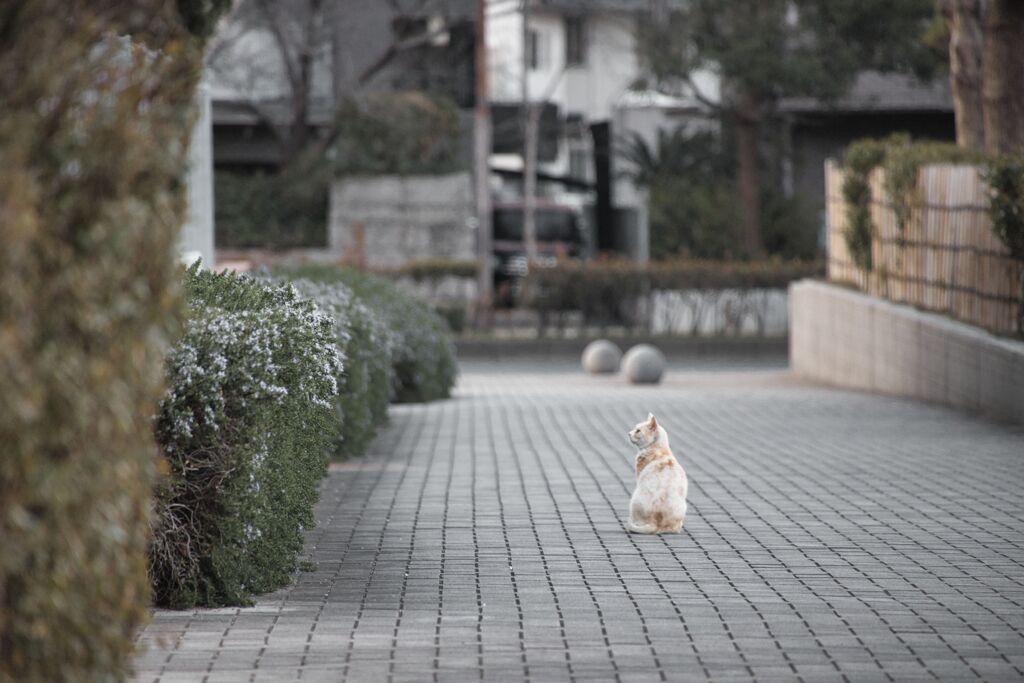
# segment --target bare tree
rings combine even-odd
[[[375,55],[359,55],[357,61],[345,42],[360,29],[353,22],[365,20],[365,15],[358,15],[342,0],[244,0],[227,28],[208,54],[207,63],[219,78],[243,96],[242,102],[274,136],[280,148],[282,168],[306,156],[320,157],[337,138],[344,123],[334,114],[346,101],[358,95],[400,54],[428,44],[447,31],[446,21],[437,26],[415,21],[430,14],[444,16],[444,3],[437,0],[388,0],[375,11],[390,14],[392,26],[405,18],[408,25],[422,26],[410,35],[392,34]],[[313,121],[313,106],[318,99],[334,108],[319,120]]]

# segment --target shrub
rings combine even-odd
[[[681,127],[672,132],[660,131],[652,145],[634,133],[621,143],[618,150],[626,162],[626,176],[649,191],[650,251],[654,259],[686,258],[725,259],[745,255],[740,252],[740,208],[736,200],[733,166],[735,155],[728,147],[728,139],[709,131],[689,131]],[[778,189],[767,185],[761,188],[761,218],[764,248],[773,255],[789,259],[811,259],[818,254],[817,236],[818,220],[806,202],[786,197]]]
[[[885,150],[884,143],[878,140],[866,139],[851,144],[847,151],[845,161],[845,173],[842,189],[843,198],[846,204],[846,226],[844,234],[844,240],[851,257],[856,265],[864,270],[871,270],[872,266],[871,242],[875,230],[871,215],[871,200],[870,173],[884,160]]]
[[[643,323],[647,312],[641,301],[651,291],[726,290],[782,289],[796,279],[821,275],[822,267],[819,262],[797,261],[666,261],[640,264],[630,260],[586,262],[565,261],[552,268],[536,268],[531,270],[527,280],[525,304],[545,315],[565,311],[580,311],[586,324],[621,324],[633,326]]]
[[[410,261],[396,268],[379,271],[382,275],[399,276],[406,276],[417,282],[424,281],[439,280],[446,277],[467,278],[477,278],[479,266],[477,261],[473,259],[435,258]]]
[[[454,346],[446,322],[424,303],[412,298],[393,284],[381,278],[350,269],[331,266],[310,265],[278,271],[282,276],[303,277],[322,283],[342,283],[349,287],[361,302],[378,317],[391,334],[392,387],[394,400],[401,402],[429,401],[449,397],[457,372]]]
[[[150,570],[156,603],[174,607],[244,603],[252,593],[271,590],[287,583],[303,546],[302,528],[312,524],[319,479],[324,474],[327,454],[335,438],[335,400],[343,367],[333,320],[287,285],[273,286],[245,276],[204,273],[193,267],[188,274],[187,290],[192,314],[183,336],[167,358],[168,391],[160,404],[154,427],[169,473],[158,485],[150,558]]]
[[[373,93],[358,99],[349,99],[342,104],[337,115],[341,126],[331,153],[335,175],[418,174],[438,174],[455,172],[463,168],[458,108],[450,99],[414,91]]]
[[[145,553],[155,448],[148,418],[160,394],[164,350],[177,314],[175,241],[184,214],[179,179],[184,174],[192,97],[202,55],[178,20],[174,3],[140,0],[131,3],[24,0],[0,11],[0,272],[0,570],[0,681],[104,681],[126,676],[136,633],[149,605]]]
[[[337,400],[337,418],[340,425],[339,437],[333,452],[335,457],[341,459],[362,454],[379,427],[387,422],[387,412],[391,391],[391,335],[381,320],[352,294],[350,289],[341,283],[317,282],[306,279],[297,279],[292,282],[302,295],[313,300],[333,318],[337,342],[345,357],[345,372],[339,380],[339,394]]]
[[[1014,258],[1024,260],[1024,156],[1004,156],[990,161],[985,173],[985,179],[991,190],[990,194],[989,209],[994,232],[1010,251]]]
[[[215,213],[217,246],[231,248],[255,247],[277,249],[326,246],[327,240],[327,213],[330,179],[328,169],[322,164],[309,166],[300,171],[288,171],[272,174],[262,172],[246,173],[222,170],[215,173],[216,195]]]

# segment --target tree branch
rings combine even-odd
[[[697,85],[693,78],[691,73],[687,73],[683,79],[690,90],[690,94],[700,103],[716,112],[722,113],[730,110],[720,102],[715,102],[704,94]]]
[[[278,46],[278,50],[285,69],[286,74],[293,92],[299,87],[298,82],[299,78],[289,50],[289,44],[286,37],[283,33],[280,25],[269,6],[267,0],[257,0],[256,3],[264,17],[265,24],[273,36]]]
[[[424,33],[418,36],[395,43],[389,46],[380,57],[362,71],[357,80],[358,85],[364,85],[401,52],[423,46],[435,38],[449,31],[448,25],[446,25],[438,29]]]

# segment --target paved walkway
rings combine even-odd
[[[333,469],[323,488],[318,527],[308,535],[313,570],[299,573],[296,584],[243,609],[159,612],[140,638],[149,648],[137,661],[140,681],[493,681],[802,680],[807,681],[1022,680],[1024,670],[1024,432],[934,406],[799,384],[776,369],[677,371],[659,388],[630,388],[616,380],[587,378],[567,364],[505,366],[495,370],[469,364],[453,401],[393,409],[392,424],[364,458]],[[658,415],[690,477],[691,509],[681,536],[637,537],[622,531],[633,475],[625,431],[650,410]]]

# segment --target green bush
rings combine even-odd
[[[681,127],[672,132],[660,131],[653,145],[635,133],[619,145],[619,152],[627,163],[626,175],[649,192],[650,251],[653,258],[665,260],[690,258],[722,260],[746,256],[740,250],[740,207],[737,201],[733,169],[734,153],[728,147],[728,139],[710,131],[690,132]],[[818,254],[817,234],[818,220],[809,206],[798,198],[788,198],[777,189],[766,185],[761,188],[761,219],[764,249],[771,255],[787,259],[814,259]]]
[[[336,175],[415,174],[437,174],[454,172],[463,168],[458,108],[450,99],[413,91],[376,93],[344,102],[338,111],[339,131],[331,153],[333,170]]]
[[[155,448],[149,419],[161,391],[163,357],[177,314],[175,245],[184,211],[181,193],[194,88],[202,54],[177,17],[175,3],[140,0],[131,3],[27,0],[6,4],[0,15],[0,304],[0,630],[0,682],[120,680],[127,675],[137,629],[145,619],[149,598],[145,555]]]
[[[447,323],[427,305],[413,298],[391,283],[379,277],[351,269],[318,265],[308,265],[278,271],[281,275],[294,278],[304,278],[323,283],[341,283],[349,287],[359,300],[379,319],[390,335],[390,353],[392,364],[392,398],[398,402],[429,401],[448,397],[455,381],[457,370],[454,346]]]
[[[345,372],[339,380],[339,394],[337,400],[337,418],[340,425],[339,439],[336,443],[333,454],[338,460],[362,454],[379,427],[387,423],[387,412],[391,391],[391,335],[382,322],[341,283],[321,282],[298,278],[293,284],[303,296],[313,300],[334,319],[337,342],[345,357]]]
[[[885,158],[885,147],[883,142],[871,139],[864,139],[851,144],[846,153],[842,192],[846,207],[846,225],[844,235],[844,240],[851,257],[855,264],[862,269],[870,271],[872,267],[872,240],[875,230],[871,214],[871,201],[870,174]]]
[[[288,581],[303,545],[302,529],[314,522],[312,511],[328,453],[336,438],[335,400],[343,364],[333,319],[287,285],[273,286],[245,276],[200,272],[193,266],[186,281],[191,314],[184,337],[174,346],[167,359],[168,391],[160,404],[154,427],[169,473],[158,485],[150,557],[150,571],[156,603],[175,607],[245,603],[251,594],[275,589]]]
[[[417,282],[426,281],[435,281],[446,277],[467,278],[477,278],[479,266],[478,260],[470,259],[431,258],[410,261],[398,267],[376,271],[383,275],[403,277],[408,277]]]
[[[822,266],[819,262],[799,261],[715,261],[700,260],[651,262],[647,264],[620,260],[587,262],[563,261],[553,268],[531,268],[526,285],[525,304],[545,315],[565,311],[580,311],[586,324],[622,324],[632,326],[641,324],[646,311],[640,299],[653,291],[785,289],[793,280],[822,275]]]
[[[985,179],[991,189],[989,207],[994,232],[1010,251],[1014,258],[1024,260],[1024,156],[1003,156],[989,162],[985,174]]]
[[[249,173],[221,170],[215,172],[215,214],[217,246],[223,248],[265,248],[278,249],[325,246],[327,242],[327,213],[330,179],[329,173],[325,165],[313,165],[301,171],[287,171],[275,174],[261,172]]]

